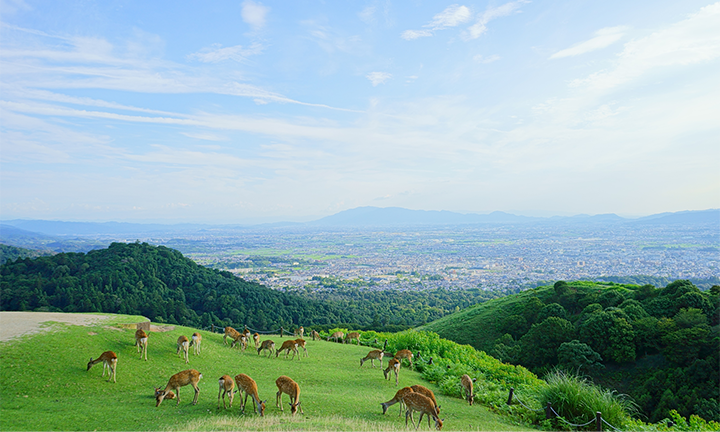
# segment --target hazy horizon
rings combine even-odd
[[[353,208],[369,206],[484,214],[499,211],[526,216],[615,214],[631,218],[669,212],[720,208],[720,79],[720,2],[698,1],[577,2],[487,1],[428,3],[381,0],[327,4],[251,0],[177,5],[169,2],[41,2],[34,0],[0,0],[0,218],[100,222],[242,224],[310,221]]]

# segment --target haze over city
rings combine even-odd
[[[482,214],[498,210],[532,216],[615,213],[626,217],[720,207],[720,79],[720,4],[704,1],[512,2],[329,2],[225,1],[205,3],[2,0],[0,22],[0,219],[40,219],[82,221],[250,223],[311,220],[363,205]]]

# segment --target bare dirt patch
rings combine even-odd
[[[74,314],[70,313],[42,312],[0,312],[0,341],[7,341],[18,336],[36,333],[47,330],[40,325],[46,322],[61,322],[73,325],[90,325],[99,323],[109,318],[109,316],[105,315]]]

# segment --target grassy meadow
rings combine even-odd
[[[441,395],[437,387],[422,380],[419,374],[405,368],[401,369],[399,388],[394,381],[385,380],[379,367],[373,369],[368,361],[361,369],[358,361],[371,349],[367,347],[307,340],[309,356],[297,360],[260,356],[251,347],[245,352],[223,345],[222,335],[203,332],[202,354],[197,356],[191,352],[188,366],[176,353],[176,340],[181,335],[191,336],[195,329],[178,326],[167,332],[151,332],[149,338],[148,361],[140,360],[134,344],[134,329],[122,325],[146,320],[142,317],[112,316],[109,320],[92,326],[52,324],[47,331],[0,343],[0,430],[369,430],[405,430],[405,419],[398,416],[399,408],[396,404],[383,416],[380,403],[390,400],[400,387],[421,383],[434,390],[439,402],[445,430],[526,430],[527,426],[513,425],[510,419],[497,415],[478,405],[470,407],[462,400]],[[255,414],[249,400],[244,416],[240,411],[239,397],[231,409],[218,408],[218,377],[227,374],[234,377],[237,373],[247,373],[258,383],[260,397],[268,402],[264,419]],[[196,406],[191,405],[194,393],[190,385],[180,389],[181,402],[178,407],[175,400],[166,400],[156,409],[153,388],[164,387],[172,374],[193,367],[202,373],[199,401]],[[288,375],[300,384],[303,413],[291,419],[287,395],[283,395],[284,413],[275,407],[275,379],[281,375]],[[118,355],[117,383],[108,382],[102,376],[102,362],[86,372],[87,361],[110,349]],[[285,338],[269,336],[279,346]],[[422,429],[427,429],[427,422],[423,419]]]

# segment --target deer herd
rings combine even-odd
[[[389,407],[399,403],[400,409],[399,414],[405,413],[406,427],[409,419],[418,430],[423,416],[427,416],[429,429],[433,420],[438,431],[443,427],[443,421],[439,416],[440,408],[432,391],[421,385],[400,388],[391,400],[381,403],[382,411],[385,415]],[[228,345],[227,338],[231,338],[230,348],[240,345],[241,351],[245,351],[251,339],[259,356],[265,350],[270,358],[274,352],[277,359],[283,351],[285,360],[292,351],[291,362],[297,356],[299,361],[301,357],[299,347],[308,358],[303,326],[294,332],[295,339],[285,340],[277,350],[274,341],[267,339],[260,342],[260,336],[257,332],[253,334],[246,327],[243,333],[227,326],[224,330],[223,344]],[[260,400],[257,383],[248,375],[241,373],[232,378],[229,374],[219,377],[218,410],[222,399],[223,408],[227,410],[226,395],[231,409],[235,393],[240,392],[240,406],[243,413],[249,396],[252,400],[254,412],[264,417],[267,400]],[[197,404],[200,391],[198,384],[203,375],[195,369],[188,369],[172,375],[164,389],[155,388],[156,408],[166,399],[177,399],[176,406],[180,403],[180,387],[191,385],[195,392],[192,404]],[[399,383],[399,372],[404,359],[413,370],[413,354],[410,350],[402,349],[393,354],[376,348],[360,359],[360,366],[370,359],[372,368],[376,368],[373,361],[377,360],[386,380],[390,378],[391,371],[395,375],[396,387]],[[304,414],[300,400],[300,385],[289,377],[282,374],[275,382],[278,390],[276,394],[276,407],[283,411],[282,394],[288,395],[291,415],[295,415],[299,411]],[[200,356],[201,352],[202,335],[196,331],[189,340],[184,334],[177,339],[176,355],[182,355],[186,364],[190,362],[189,351],[192,346],[194,355]],[[87,365],[87,370],[97,363],[103,362],[103,378],[108,371],[108,381],[116,382],[116,371],[118,356],[112,351],[105,351],[96,359],[91,358]],[[148,360],[148,334],[139,328],[135,334],[135,344],[141,360]],[[461,377],[460,385],[463,396],[470,406],[474,402],[473,383],[476,381],[466,374]],[[342,343],[350,343],[354,340],[360,345],[360,332],[351,332],[346,335],[342,332],[336,332],[327,337],[327,341],[333,340]],[[310,334],[313,340],[320,340],[320,335],[313,329]],[[416,425],[412,413],[421,413]],[[388,358],[387,367],[383,370],[383,358]]]

